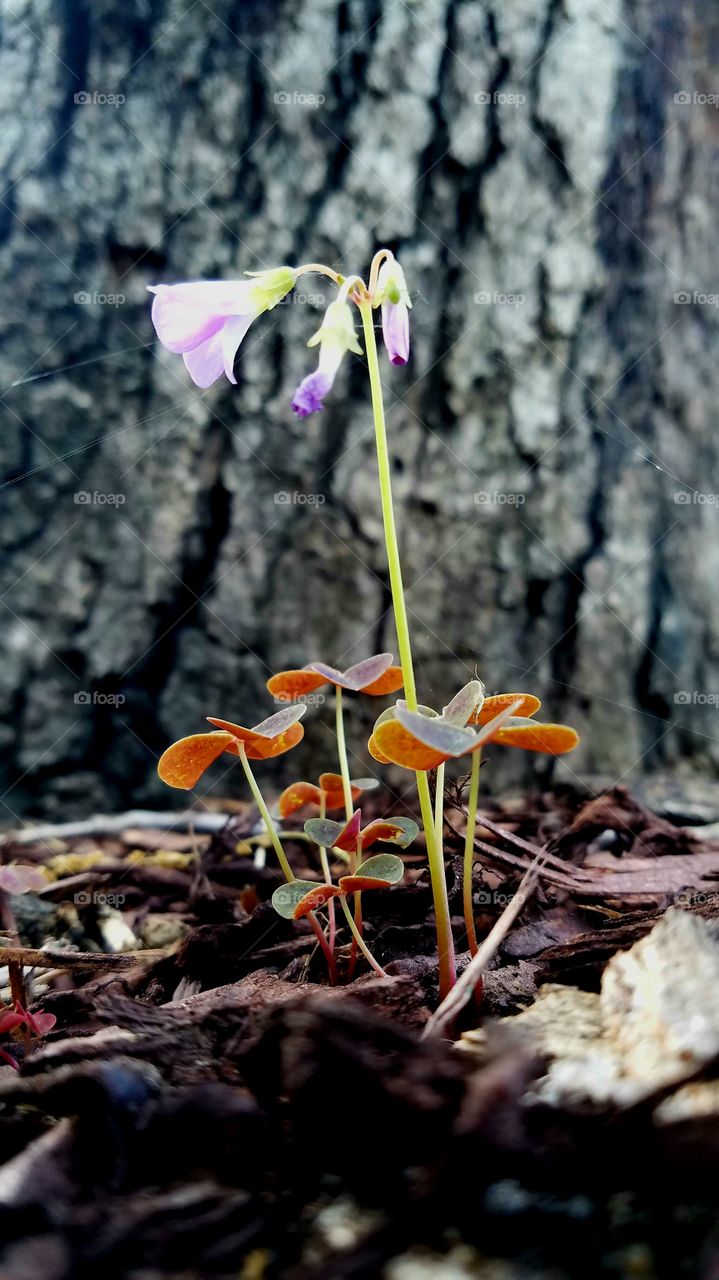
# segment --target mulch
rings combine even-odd
[[[138,830],[102,837],[3,844],[2,862],[65,859],[47,890],[15,900],[26,971],[37,986],[33,1007],[55,1014],[57,1026],[24,1057],[22,1043],[13,1046],[21,1070],[0,1066],[0,1275],[3,1280],[165,1279],[282,1277],[291,1280],[435,1275],[558,1280],[566,1276],[719,1277],[719,1238],[715,1229],[719,1139],[683,1131],[681,1145],[655,1130],[645,1104],[602,1118],[525,1105],[542,1065],[497,1028],[481,1066],[446,1039],[421,1037],[437,998],[431,894],[421,845],[408,850],[403,884],[365,898],[366,940],[390,976],[381,981],[361,965],[348,983],[350,940],[340,929],[340,984],[331,989],[309,926],[280,919],[268,902],[279,878],[269,850],[265,867],[243,849],[257,816],[243,808],[218,833],[198,838]],[[537,888],[485,974],[483,1004],[468,1006],[454,1034],[526,1008],[549,980],[596,992],[608,959],[646,935],[671,904],[713,920],[719,913],[719,841],[656,815],[620,785],[593,799],[571,789],[484,807],[476,832],[475,899],[478,936],[486,936],[541,848],[546,853]],[[465,964],[460,884],[464,815],[455,797],[449,797],[445,846],[451,907],[461,966]],[[138,942],[120,954],[106,951],[113,913]],[[287,845],[297,875],[320,878],[306,843]]]

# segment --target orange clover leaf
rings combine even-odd
[[[249,759],[266,759],[282,754],[296,745],[303,738],[304,730],[298,722],[306,712],[306,706],[300,704],[276,713],[252,728],[209,717],[210,722],[217,727],[214,732],[191,735],[179,740],[166,749],[158,764],[158,773],[162,781],[173,787],[188,790],[193,788],[204,773],[225,751],[238,757],[242,747]]]
[[[289,785],[280,795],[278,803],[278,813],[281,818],[286,818],[298,810],[312,804],[319,806],[324,798],[324,806],[326,811],[344,808],[344,792],[341,774],[324,773],[319,776],[318,785],[304,781],[298,781]],[[379,784],[373,779],[357,779],[350,782],[352,802],[355,802],[363,792],[372,789]]]
[[[290,701],[310,693],[327,683],[352,692],[363,692],[376,697],[398,691],[403,685],[402,668],[394,665],[392,653],[380,653],[349,667],[343,671],[320,662],[312,663],[301,669],[292,669],[278,673],[269,679],[266,687],[274,697],[283,701]]]

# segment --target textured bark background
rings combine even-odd
[[[285,261],[320,259],[362,272],[380,243],[399,251],[414,296],[412,363],[386,376],[399,514],[422,699],[438,705],[477,668],[490,689],[533,688],[545,699],[548,717],[577,723],[585,744],[562,770],[620,775],[656,767],[715,771],[719,670],[716,405],[719,397],[716,225],[719,13],[709,0],[677,6],[666,0],[285,0],[7,0],[0,19],[2,344],[1,569],[2,818],[169,798],[154,778],[154,757],[173,737],[199,729],[207,711],[252,723],[268,712],[267,672],[316,658],[347,663],[394,643],[376,498],[372,429],[362,361],[343,371],[325,413],[299,423],[288,408],[292,388],[315,359],[304,347],[329,297],[319,281],[254,326],[242,350],[238,385],[196,391],[179,360],[155,347],[145,286],[154,281],[231,275]],[[307,716],[308,747],[283,763],[306,776],[332,745],[330,703]],[[494,780],[538,763],[496,751]],[[352,720],[353,745],[362,757],[362,728],[379,708],[363,705]]]

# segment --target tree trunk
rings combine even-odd
[[[0,52],[4,105],[0,264],[6,302],[1,364],[5,424],[2,441],[2,817],[165,800],[153,759],[173,737],[201,730],[206,712],[254,724],[273,708],[263,683],[272,671],[318,659],[343,665],[395,644],[377,498],[371,419],[363,361],[349,359],[322,414],[298,422],[288,406],[293,388],[316,359],[305,347],[329,298],[326,282],[312,279],[250,331],[238,365],[238,387],[193,388],[180,359],[157,348],[150,324],[147,283],[226,276],[285,262],[322,260],[364,273],[375,248],[387,243],[400,255],[413,297],[411,364],[385,373],[397,503],[421,700],[439,706],[476,670],[491,690],[536,690],[547,717],[577,724],[584,743],[560,770],[618,775],[678,763],[702,770],[717,761],[717,443],[716,113],[709,59],[719,20],[708,0],[676,6],[665,0],[516,0],[495,6],[473,0],[308,0],[275,4],[232,0],[26,0],[1,17]],[[306,716],[307,747],[280,762],[286,777],[333,766],[330,703]],[[354,773],[367,774],[366,729],[379,708],[364,699],[349,720]],[[494,780],[546,765],[496,749],[490,769]],[[231,790],[223,769],[212,775],[216,795]]]

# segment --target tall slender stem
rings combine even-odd
[[[365,340],[374,419],[382,512],[399,655],[403,673],[405,698],[410,711],[418,708],[410,638],[392,496],[391,475],[381,381],[371,302],[366,298],[359,305]],[[439,976],[440,993],[443,998],[456,980],[454,952],[443,856],[436,839],[430,792],[426,773],[416,773],[417,787],[426,841],[435,912],[439,958]]]
[[[343,702],[343,692],[341,686],[335,686],[336,700],[336,731],[340,769],[342,779],[343,793],[347,822],[352,818],[353,808],[350,775],[344,727]]]
[[[467,813],[467,822],[465,838],[463,874],[463,904],[465,925],[471,954],[475,955],[478,949],[473,906],[473,863],[481,758],[481,749],[471,754],[471,767]]]
[[[363,301],[359,307],[364,330],[375,430],[375,438],[378,463],[381,501],[388,564],[400,660],[403,672],[405,699],[410,710],[417,710],[417,699],[409,630],[403,585],[401,565],[393,505],[388,445],[373,313],[370,301]]]
[[[373,970],[381,977],[385,978],[389,976],[373,956],[366,944],[353,918],[345,896],[344,894],[339,897],[339,901],[346,917],[349,926],[355,943]]]

